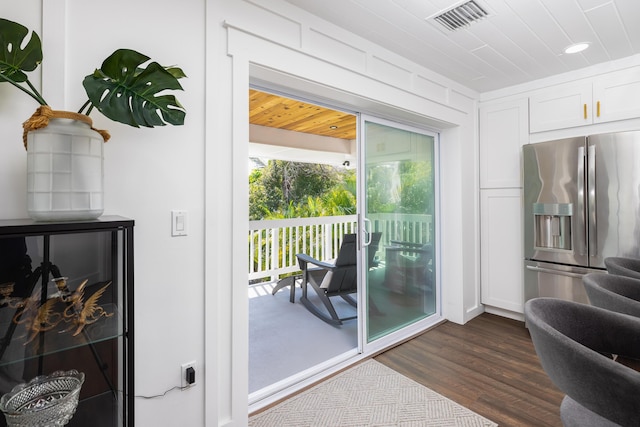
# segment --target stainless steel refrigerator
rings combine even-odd
[[[525,258],[524,289],[525,300],[540,296],[548,296],[589,303],[581,280],[584,274],[605,269],[604,261],[605,257],[618,256],[640,258],[640,131],[634,131],[573,138],[525,145],[523,149],[524,249]]]

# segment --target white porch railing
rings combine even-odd
[[[250,221],[249,226],[249,281],[256,281],[268,278],[272,281],[276,281],[280,275],[300,271],[295,254],[304,253],[320,260],[328,260],[336,258],[345,233],[356,233],[357,215],[324,217]],[[398,240],[423,243],[432,242],[433,224],[431,215],[389,214],[374,214],[367,217],[371,222],[372,232],[382,232],[381,247],[389,245],[391,240]],[[383,250],[379,254],[383,257]]]
[[[353,216],[302,218],[275,220],[251,221],[249,233],[249,281],[269,277],[275,282],[279,275],[299,271],[296,254],[305,253],[319,260],[328,260],[336,257],[342,240],[342,236],[346,233],[355,233],[357,217]]]

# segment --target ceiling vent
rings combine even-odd
[[[444,12],[434,17],[434,19],[449,30],[454,31],[458,29],[469,25],[488,16],[487,9],[481,6],[475,0],[471,0]]]

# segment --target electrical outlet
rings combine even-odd
[[[195,385],[195,376],[196,362],[192,361],[181,365],[181,387],[184,389]],[[192,382],[190,382],[189,375],[189,368],[193,368],[192,377]]]

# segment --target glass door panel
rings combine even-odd
[[[436,232],[436,178],[435,143],[437,135],[370,118],[364,118],[362,123],[364,160],[361,169],[361,185],[364,189],[363,224],[372,243],[365,247],[364,285],[366,289],[366,341],[372,342],[435,314],[439,311],[439,292],[436,282],[435,238]]]

